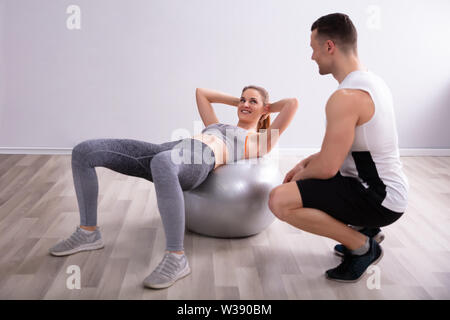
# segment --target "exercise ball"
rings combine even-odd
[[[210,173],[203,183],[194,189],[183,192],[185,203],[186,226],[188,230],[208,236],[226,238],[245,237],[259,233],[271,224],[275,218],[268,206],[269,194],[272,189],[282,183],[283,178],[279,168],[277,158],[266,155],[263,157],[239,160],[219,167]]]

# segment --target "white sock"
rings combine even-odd
[[[351,250],[351,253],[354,255],[363,255],[367,253],[369,251],[370,247],[370,238],[368,237],[366,237],[366,241],[365,244],[358,248],[354,250]]]

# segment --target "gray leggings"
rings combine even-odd
[[[158,144],[129,139],[94,139],[84,141],[73,148],[72,155],[72,171],[80,214],[80,225],[87,226],[97,226],[97,218],[98,180],[95,167],[105,167],[123,174],[143,178],[154,183],[158,207],[161,215],[166,237],[166,250],[177,251],[183,250],[185,223],[184,200],[183,191],[193,189],[200,185],[214,168],[215,163],[213,150],[207,145],[196,139],[187,138],[169,142]],[[178,156],[173,158],[173,151]]]

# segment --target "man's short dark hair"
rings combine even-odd
[[[340,13],[333,13],[321,17],[312,24],[311,31],[317,29],[318,36],[322,39],[327,38],[324,40],[332,40],[336,45],[341,47],[344,51],[348,51],[348,49],[356,49],[357,45],[357,32],[355,27],[348,15]]]

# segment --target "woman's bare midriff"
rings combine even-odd
[[[191,138],[199,140],[206,144],[213,150],[215,157],[215,165],[214,169],[215,169],[219,166],[225,164],[226,160],[227,152],[226,144],[218,137],[214,135],[206,134],[199,134],[194,136]]]

